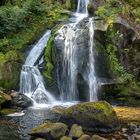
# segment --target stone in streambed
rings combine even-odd
[[[63,123],[59,122],[60,123],[45,123],[34,128],[29,132],[29,136],[30,135],[34,137],[44,138],[48,140],[55,139],[59,139],[64,136],[65,136],[66,132],[67,134],[68,129],[67,125]]]
[[[5,102],[11,101],[11,96],[9,96],[9,95],[4,93],[0,91],[0,104],[7,103]]]
[[[77,140],[91,140],[91,137],[88,135],[83,135]]]
[[[104,132],[106,133],[114,131],[120,128],[119,122],[117,117],[116,113],[113,108],[110,104],[104,101],[100,101],[98,102],[94,102],[80,103],[69,108],[65,110],[60,119],[60,121],[65,123],[70,126],[71,126],[74,124],[78,124],[82,126],[84,130],[89,131],[100,132]]]
[[[73,140],[71,138],[64,136],[59,139],[61,140]]]
[[[79,138],[84,134],[83,131],[82,127],[76,124],[73,124],[70,131],[69,136],[72,138]]]
[[[21,93],[15,91],[11,91],[10,96],[11,94],[12,99],[11,104],[11,106],[15,106],[18,107],[23,108],[23,109],[28,107],[32,105],[32,102],[30,98],[29,98],[25,95]]]
[[[97,135],[93,135],[91,139],[92,140],[108,140],[104,138]]]

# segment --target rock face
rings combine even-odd
[[[119,122],[115,112],[112,107],[111,105],[104,101],[99,101],[101,102],[82,103],[75,105],[65,110],[63,114],[59,120],[65,123],[70,126],[73,124],[78,124],[82,126],[84,130],[88,131],[101,132],[110,132],[115,130],[119,128]]]
[[[77,27],[77,31],[75,37],[76,39],[74,45],[75,45],[74,49],[75,48],[74,52],[75,56],[74,59],[76,63],[75,66],[75,73],[76,84],[75,82],[76,88],[77,96],[79,96],[79,100],[82,101],[89,101],[89,86],[88,82],[89,70],[88,64],[89,64],[89,40],[89,30],[88,26],[89,22],[88,23],[87,19],[85,19],[79,23],[76,27]],[[66,87],[66,76],[63,74],[65,70],[64,71],[65,66],[63,66],[65,58],[63,58],[64,54],[65,54],[64,50],[65,46],[65,39],[60,36],[59,32],[58,31],[55,35],[54,42],[53,44],[56,51],[56,58],[57,64],[56,66],[59,83],[58,81],[55,82],[58,82],[58,88],[61,92],[64,88],[62,87]],[[108,68],[108,66],[106,60],[105,52],[101,53],[98,53],[98,51],[94,53],[95,57],[95,70],[99,79],[102,78],[100,79],[108,78],[110,75]],[[103,45],[98,43],[96,37],[94,41],[95,45],[96,43],[96,47],[95,49],[99,50],[105,47]],[[70,28],[66,26],[62,27],[67,29]],[[70,29],[71,31],[76,30],[74,29]],[[96,33],[95,36],[97,35]],[[102,66],[102,70],[101,68]]]
[[[14,106],[22,108],[26,108],[32,105],[32,103],[31,99],[30,99],[26,96],[24,94],[20,93],[14,91],[14,92],[11,93],[12,101],[11,102],[11,106]]]
[[[35,128],[33,128],[29,134],[30,135],[34,137],[44,138],[48,140],[55,139],[59,139],[64,136],[65,136],[66,132],[67,134],[68,129],[67,125],[63,124],[65,123],[60,123],[60,122],[58,123],[46,123],[39,126]]]

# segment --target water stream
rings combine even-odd
[[[36,64],[42,54],[44,49],[46,46],[48,40],[51,34],[51,32],[49,29],[38,42],[34,45],[32,50],[30,52],[27,58],[25,63],[22,67],[22,69],[20,77],[20,92],[26,95],[33,101],[34,105],[43,104],[51,103],[55,100],[53,96],[46,90],[44,83],[43,78],[39,70],[37,65]]]
[[[89,76],[88,74],[89,80],[89,87],[90,99],[91,103],[93,101],[97,101],[98,99],[98,94],[97,96],[98,88],[99,84],[97,82],[97,78],[95,70],[95,61],[94,57],[96,52],[94,44],[94,27],[95,29],[94,24],[94,18],[90,18],[89,21],[89,38],[90,36],[89,43]]]

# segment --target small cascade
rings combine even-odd
[[[42,53],[44,49],[51,34],[51,31],[47,31],[43,36],[33,48],[27,58],[25,63],[22,67],[22,69],[20,77],[20,92],[26,95],[33,100],[34,104],[46,104],[54,101],[55,100],[53,96],[45,89],[43,78],[37,66],[34,65],[38,62]]]
[[[89,0],[78,0],[77,13],[82,13],[88,15],[88,10],[87,9],[89,2]]]
[[[95,62],[94,58],[95,54],[94,43],[94,20],[95,19],[91,18],[89,20],[89,26],[88,24],[89,28],[89,38],[90,36],[89,43],[89,76],[88,74],[89,78],[88,77],[89,81],[89,87],[90,101],[97,101],[98,99],[97,93],[98,91],[98,87],[97,78],[95,70]]]

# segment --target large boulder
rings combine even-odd
[[[32,100],[25,95],[24,94],[13,91],[12,92],[11,94],[10,94],[12,98],[11,102],[11,106],[14,106],[22,108],[26,108],[32,105]]]
[[[94,102],[80,103],[69,108],[65,110],[60,119],[60,121],[64,122],[65,123],[70,126],[71,126],[74,124],[78,124],[82,126],[84,130],[88,131],[101,132],[105,132],[105,133],[114,131],[118,129],[120,127],[118,119],[116,114],[114,110],[110,104],[104,101],[100,101],[98,102]]]
[[[65,136],[66,132],[67,134],[68,129],[67,125],[63,123],[59,122],[60,123],[46,123],[36,127],[32,129],[29,133],[29,135],[33,136],[34,137],[44,138],[48,140],[55,139],[59,139],[64,136]]]

